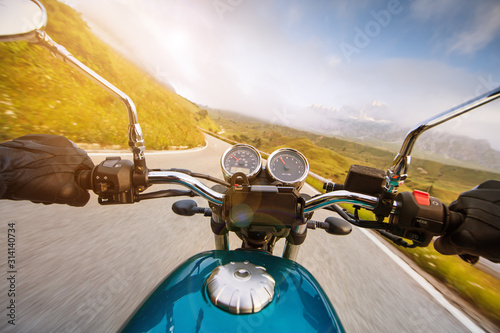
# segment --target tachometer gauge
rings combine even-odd
[[[261,165],[262,163],[260,154],[254,147],[244,144],[238,144],[226,150],[221,159],[221,165],[224,176],[227,182],[236,172],[241,172],[245,174],[250,180],[257,175],[261,169]]]
[[[271,179],[279,181],[288,186],[301,187],[304,183],[309,171],[309,165],[307,159],[297,150],[289,148],[283,148],[274,152],[269,156],[267,164],[267,171],[268,175]]]

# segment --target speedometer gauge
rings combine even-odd
[[[266,169],[269,177],[274,180],[280,181],[285,185],[297,187],[301,187],[305,181],[309,171],[309,165],[307,159],[297,150],[289,148],[283,148],[272,153],[269,157]]]
[[[231,178],[231,176],[238,172],[242,172],[250,179],[256,176],[259,172],[261,168],[261,157],[258,151],[252,146],[244,144],[238,144],[226,150],[221,159],[221,165],[224,176],[227,181]]]

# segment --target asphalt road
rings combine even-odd
[[[213,239],[207,218],[197,216],[190,218],[177,216],[171,212],[171,204],[177,199],[162,199],[146,201],[131,205],[99,206],[94,195],[89,204],[81,209],[57,205],[39,205],[26,202],[0,201],[1,222],[0,289],[0,332],[115,332],[150,292],[166,275],[187,258],[201,251],[213,249]],[[330,298],[348,332],[469,332],[467,328],[445,309],[360,230],[355,228],[351,235],[342,237],[331,236],[320,230],[309,232],[308,237],[300,252],[298,261],[316,277]],[[208,146],[202,150],[147,155],[148,167],[153,168],[180,167],[221,177],[219,159],[229,144],[207,137]],[[9,223],[13,223],[15,230],[15,281],[11,286],[7,264],[7,231]],[[15,326],[8,323],[9,301],[15,299]],[[328,211],[315,214],[316,221],[328,217]],[[15,288],[15,297],[8,297],[8,288]],[[105,157],[100,155],[92,157],[97,161]],[[238,245],[233,237],[232,246]]]

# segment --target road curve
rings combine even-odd
[[[86,207],[76,208],[59,205],[39,205],[26,202],[0,201],[1,220],[0,231],[2,250],[0,257],[0,270],[2,274],[0,285],[0,303],[2,310],[0,332],[115,332],[148,294],[173,269],[187,258],[201,251],[214,249],[208,219],[201,217],[179,217],[171,212],[171,205],[176,199],[164,199],[145,201],[137,204],[116,206],[99,206],[94,195]],[[350,236],[344,237],[331,236],[322,231],[311,231],[297,260],[316,277],[330,298],[348,332],[469,332],[460,322],[439,304],[359,230],[355,228]],[[149,168],[180,167],[221,177],[219,158],[229,145],[207,136],[208,145],[204,149],[190,152],[146,155]],[[15,224],[15,276],[15,326],[9,324],[6,315],[11,297],[7,296],[8,283],[6,243],[8,223]],[[327,211],[315,214],[316,221],[328,217]],[[95,163],[105,156],[94,156]],[[197,199],[200,205],[206,206],[201,199]],[[238,245],[233,237],[231,245]]]

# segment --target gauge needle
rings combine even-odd
[[[233,155],[230,155],[237,160],[238,161],[240,160]]]
[[[285,166],[286,166],[286,164],[280,155],[280,159]]]

